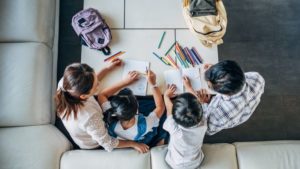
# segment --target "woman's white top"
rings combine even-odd
[[[111,107],[109,102],[102,103],[101,108],[99,104],[93,96],[90,96],[84,103],[82,107],[78,110],[77,115],[77,120],[72,113],[68,119],[64,118],[63,117],[62,121],[67,130],[74,141],[81,149],[93,149],[101,146],[107,151],[111,151],[118,146],[119,142],[118,140],[114,138],[109,135],[104,121],[103,120],[103,115],[102,108],[104,112]],[[58,89],[62,87],[63,83],[62,78],[58,84]]]

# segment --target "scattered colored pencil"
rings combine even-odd
[[[166,31],[164,31],[161,37],[158,47],[158,50],[160,48],[163,40],[166,33]]]
[[[191,55],[197,63],[199,66],[201,63],[201,61],[197,58],[195,54],[192,50],[193,49],[189,49],[189,51]]]
[[[198,57],[196,52],[192,49],[191,48],[191,52],[194,56],[199,62],[201,65],[202,62],[200,58]]]
[[[190,55],[187,47],[186,46],[183,50],[191,62],[192,66],[194,67],[195,66],[195,62],[194,61]]]
[[[121,52],[118,52],[115,54],[105,59],[104,62],[113,60],[114,59],[118,56],[119,56],[125,53],[124,51],[119,51]]]
[[[175,54],[177,58],[180,62],[183,67],[186,68],[187,68],[186,64],[184,62],[181,57],[180,57],[178,53],[175,52]]]
[[[203,59],[202,58],[197,51],[195,47],[192,47],[193,52],[194,52],[201,62],[202,63],[203,63]]]
[[[168,55],[172,48],[175,46],[176,42],[175,41],[167,51],[165,54],[165,56]]]
[[[169,63],[164,60],[163,59],[163,58],[159,56],[159,55],[154,52],[152,52],[153,54],[154,55],[165,64],[167,65],[171,65]]]
[[[167,60],[168,60],[168,61],[174,68],[179,69],[179,68],[170,55],[168,55],[164,58]]]

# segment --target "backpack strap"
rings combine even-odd
[[[115,130],[117,123],[117,121],[113,122],[109,125],[108,130],[109,135],[115,138],[117,138],[117,133],[116,135]]]
[[[138,116],[137,129],[137,133],[138,133],[136,137],[133,139],[136,141],[141,140],[144,133],[146,132],[147,126],[145,117],[143,115],[139,114]]]
[[[107,46],[99,50],[102,51],[103,54],[106,55],[110,55],[111,51],[110,53],[110,48]]]

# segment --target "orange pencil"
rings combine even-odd
[[[121,51],[105,59],[104,62],[109,61],[110,61],[121,55],[125,53],[124,51]]]

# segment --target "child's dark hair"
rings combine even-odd
[[[228,60],[224,60],[212,66],[205,72],[205,76],[206,80],[211,82],[213,90],[217,91],[218,93],[232,95],[237,93],[241,90],[245,83],[245,76],[242,69],[240,67],[235,61]]]
[[[136,115],[138,108],[138,104],[136,98],[133,94],[132,91],[126,88],[119,92],[120,93],[116,95],[109,98],[112,108],[106,113],[108,113],[108,117],[107,121],[110,123],[117,120],[123,121],[127,121],[131,119]]]
[[[68,119],[72,112],[74,116],[75,120],[77,118],[77,114],[79,107],[83,105],[84,100],[80,98],[80,95],[85,94],[89,94],[89,93],[93,86],[94,82],[97,79],[94,79],[94,70],[89,66],[86,64],[74,63],[68,66],[67,66],[64,72],[63,79],[63,84],[62,88],[58,89],[55,96],[56,108],[58,116],[63,119],[64,118]]]
[[[173,117],[176,123],[184,127],[192,127],[200,123],[202,119],[203,112],[202,107],[200,103],[194,95],[189,93],[185,93],[178,95],[173,101],[173,107],[172,111]]]

